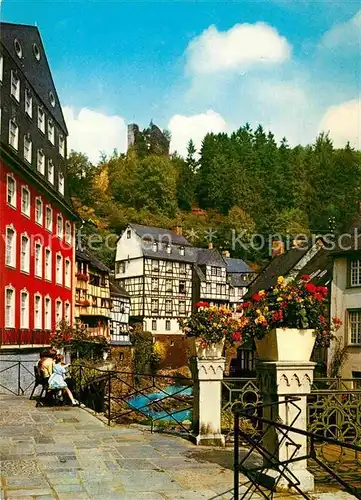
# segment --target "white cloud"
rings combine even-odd
[[[172,116],[169,122],[168,127],[172,134],[171,147],[172,152],[177,151],[179,154],[186,155],[187,144],[191,138],[198,150],[200,148],[202,140],[207,133],[212,132],[216,133],[228,131],[226,122],[222,116],[213,110],[210,109],[203,113],[187,116],[177,114]]]
[[[216,27],[212,25],[191,41],[186,49],[187,67],[191,74],[210,74],[218,72],[243,70],[254,64],[261,65],[279,63],[290,58],[291,47],[286,39],[280,35],[276,29],[262,22],[252,24],[236,24],[226,32],[218,31]]]
[[[82,108],[77,115],[71,107],[65,106],[63,110],[69,133],[68,146],[69,152],[71,148],[76,151],[85,153],[92,162],[96,163],[99,159],[101,153],[111,154],[116,149],[121,152],[126,151],[126,131],[127,129],[125,120],[120,116],[115,115],[111,116],[86,108]]]
[[[352,146],[361,149],[361,99],[356,99],[348,101],[337,106],[333,106],[329,108],[322,119],[319,127],[319,131],[330,132],[330,136],[336,147],[343,147],[349,141]]]
[[[360,47],[361,39],[361,9],[350,20],[344,23],[337,24],[328,31],[325,34],[320,41],[320,45],[329,49],[333,49],[337,47],[344,47],[353,48],[359,51]]]

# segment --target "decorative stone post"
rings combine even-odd
[[[225,446],[225,439],[221,432],[221,392],[223,375],[225,367],[225,358],[220,358],[206,359],[194,357],[190,359],[194,384],[193,393],[194,397],[193,410],[193,435],[196,445]]]
[[[311,391],[315,363],[311,362],[280,361],[270,362],[258,362],[257,371],[263,403],[281,403],[263,409],[263,418],[285,424],[297,429],[307,431],[307,396]],[[288,432],[286,439],[282,433],[272,427],[266,432],[262,443],[269,453],[282,461],[304,456],[307,454],[307,437],[296,433]],[[314,487],[314,477],[307,469],[307,459],[285,465],[299,481],[298,487],[304,492],[313,491]],[[289,488],[289,483],[294,480],[290,474],[286,472],[287,478],[281,477],[279,480],[279,473],[271,468],[266,471],[266,481],[277,482],[277,486],[282,489]],[[282,402],[287,400],[287,396],[294,396],[301,399],[293,404]],[[299,449],[290,443],[290,439],[298,445]],[[269,461],[264,458],[264,465],[269,465]],[[264,429],[268,428],[270,424],[264,424]]]

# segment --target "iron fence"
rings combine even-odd
[[[11,394],[18,396],[20,396],[30,392],[34,385],[35,381],[34,366],[35,362],[32,360],[15,361],[7,359],[0,359],[0,393]]]
[[[0,345],[9,346],[13,346],[20,347],[25,345],[28,346],[50,346],[51,332],[47,330],[14,329],[10,329],[0,328]]]

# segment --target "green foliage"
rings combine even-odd
[[[159,363],[161,359],[161,355],[158,350],[154,348],[153,337],[151,332],[143,331],[139,328],[135,328],[131,334],[131,340],[133,347],[133,372],[138,375],[149,373],[155,374],[158,368]]]
[[[72,327],[65,321],[61,321],[59,324],[59,329],[51,335],[51,346],[57,348],[69,348],[73,357],[84,359],[97,359],[102,358],[104,352],[108,346],[106,339],[102,336],[95,336],[88,333],[86,329],[77,327]]]

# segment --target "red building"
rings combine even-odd
[[[55,331],[60,321],[73,322],[73,291],[75,252],[74,234],[76,217],[69,203],[65,170],[67,129],[38,29],[32,26],[1,23],[0,83],[1,93],[0,219],[0,346],[2,350],[11,346],[34,348],[49,344],[50,333]]]

